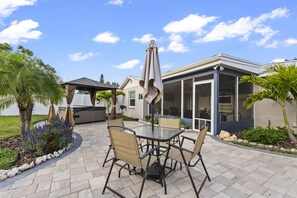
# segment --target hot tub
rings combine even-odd
[[[75,124],[89,123],[92,122],[106,121],[106,107],[102,107],[84,106],[73,106],[72,109],[73,114],[75,122]],[[66,107],[59,107],[59,114],[60,116],[64,116],[66,109]]]

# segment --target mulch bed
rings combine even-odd
[[[27,153],[25,153],[21,147],[22,140],[21,137],[17,136],[16,137],[12,137],[7,139],[0,140],[0,148],[7,148],[16,151],[18,154],[18,160],[16,164],[13,166],[17,167],[22,165],[26,163],[30,164],[32,161],[36,159],[37,158]]]

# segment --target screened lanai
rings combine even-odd
[[[252,127],[254,122],[253,109],[246,109],[243,104],[248,95],[253,92],[253,86],[250,84],[239,84],[240,76],[252,74],[259,74],[264,68],[259,64],[248,61],[223,54],[218,54],[207,59],[167,72],[162,75],[164,86],[164,96],[159,105],[162,115],[176,116],[182,118],[191,124],[192,129],[198,130],[206,123],[210,124],[209,132],[214,135],[218,134],[222,130],[226,130],[230,132],[235,132]]]

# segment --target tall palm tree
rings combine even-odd
[[[97,91],[96,99],[99,103],[102,99],[103,100],[107,103],[106,104],[107,113],[110,114],[110,107],[113,103],[112,96],[112,92],[110,91],[99,91],[98,93]],[[116,96],[125,95],[124,92],[120,91],[116,91]]]
[[[297,140],[293,133],[293,130],[291,129],[287,115],[286,108],[286,102],[290,102],[291,100],[289,93],[291,88],[290,87],[286,85],[286,83],[280,80],[278,75],[276,74],[272,74],[262,78],[255,75],[247,76],[243,76],[240,80],[241,84],[246,82],[254,84],[263,88],[263,90],[258,92],[255,92],[249,95],[244,104],[248,109],[252,107],[253,106],[255,102],[260,101],[264,99],[269,99],[273,100],[278,103],[281,107],[283,115],[284,122],[287,129],[290,140],[296,144],[297,144]]]
[[[62,89],[58,83],[54,68],[44,63],[38,58],[34,57],[33,52],[20,46],[18,48],[18,52],[13,52],[11,47],[10,50],[6,44],[0,44],[0,68],[5,71],[10,71],[1,75],[0,88],[0,109],[5,109],[15,103],[17,103],[19,109],[21,134],[30,128],[32,114],[35,102],[39,102],[43,104],[48,104],[51,98],[55,98],[55,102],[63,98]]]

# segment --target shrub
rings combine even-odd
[[[282,142],[288,138],[287,132],[285,128],[278,127],[274,128],[269,127],[267,128],[259,127],[255,127],[255,128],[248,130],[243,131],[244,138],[251,142],[256,142],[264,144],[272,144],[274,145]]]
[[[18,155],[16,151],[10,149],[4,148],[0,148],[0,169],[4,169],[4,170],[8,169],[13,165],[14,165],[18,158]]]
[[[25,132],[23,142],[23,147],[25,151],[30,153],[33,155],[37,156],[41,156],[45,154],[51,153],[60,149],[66,146],[71,142],[73,141],[72,135],[73,131],[73,130],[69,125],[68,123],[59,118],[53,118],[50,122],[44,125],[39,126]]]

